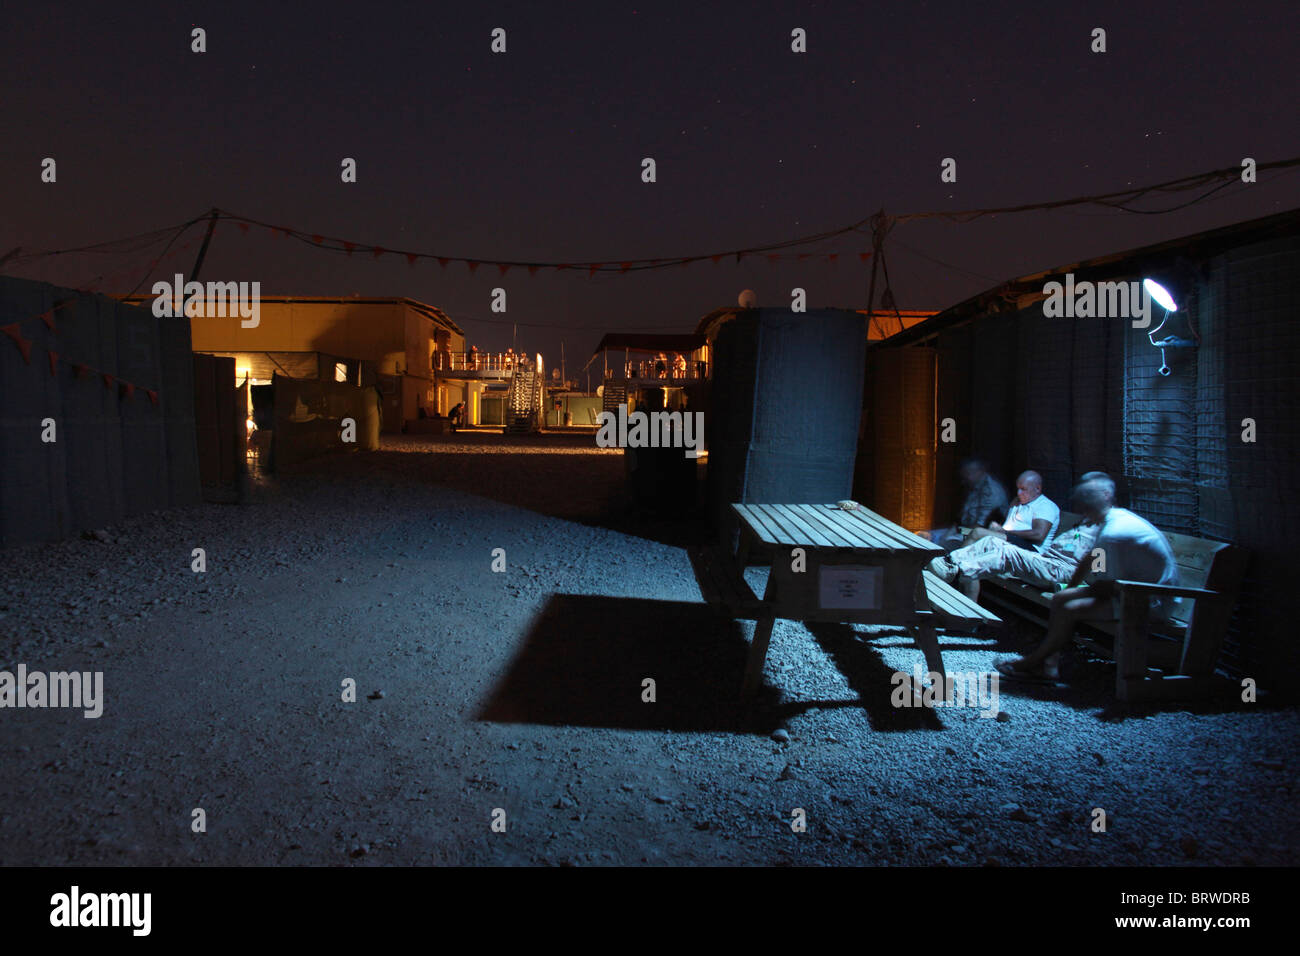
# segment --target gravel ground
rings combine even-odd
[[[996,720],[974,708],[892,709],[890,673],[911,670],[921,657],[899,631],[777,622],[760,699],[744,707],[735,698],[751,624],[717,620],[702,603],[683,547],[694,527],[633,517],[623,507],[623,458],[583,437],[467,435],[386,439],[381,452],[329,459],[257,483],[251,502],[147,514],[87,538],[0,553],[0,661],[5,669],[103,671],[105,705],[99,720],[59,709],[0,711],[0,862],[7,864],[556,864],[1295,865],[1300,859],[1295,752],[1300,723],[1296,709],[1228,703],[1152,711],[1116,710],[1106,665],[1079,658],[1070,685],[1026,690],[1002,684]],[[949,670],[983,672],[1024,645],[952,635],[943,640]],[[191,550],[206,549],[207,572],[191,571]],[[1106,833],[1089,829],[1096,807],[1107,811]],[[491,571],[493,548],[505,548],[506,571]],[[642,679],[655,680],[656,702],[642,701]],[[341,700],[344,679],[356,680],[356,702]],[[205,811],[207,832],[192,832],[194,808]],[[806,832],[791,829],[794,808],[805,811]],[[490,828],[496,810],[504,811],[505,833]]]

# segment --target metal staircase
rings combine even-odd
[[[505,431],[509,433],[527,433],[539,431],[542,418],[543,386],[544,379],[537,368],[519,363],[515,367],[512,375],[506,410],[507,423]]]
[[[617,379],[608,379],[603,383],[602,398],[602,410],[616,414],[620,405],[626,404],[627,396],[627,384],[625,380]]]

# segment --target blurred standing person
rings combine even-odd
[[[958,527],[974,529],[986,527],[991,520],[1003,517],[1006,513],[1008,498],[1005,487],[989,473],[986,462],[972,458],[964,461],[960,467],[960,478],[968,492],[956,525],[919,533],[924,537],[950,550],[960,546],[963,537]]]

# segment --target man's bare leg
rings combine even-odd
[[[1081,621],[1115,619],[1110,587],[1089,587],[1083,592],[1076,589],[1068,589],[1053,596],[1047,634],[1043,642],[1032,652],[1011,665],[1017,670],[1034,671],[1042,669],[1050,657],[1054,664],[1059,664],[1059,654],[1070,642],[1077,624]]]

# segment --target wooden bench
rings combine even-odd
[[[969,630],[982,625],[996,625],[1001,623],[1000,618],[927,570],[922,573],[922,585],[925,590],[925,601],[939,623],[947,630]]]
[[[1208,693],[1248,560],[1248,552],[1232,544],[1164,531],[1179,568],[1180,585],[1173,587],[1130,581],[1118,581],[1118,620],[1082,623],[1074,641],[1117,661],[1116,698],[1127,701],[1202,695]],[[981,580],[981,598],[1003,610],[1046,626],[1052,597],[1057,592],[1001,575]],[[1169,620],[1153,624],[1148,621],[1149,598],[1162,594],[1174,598],[1174,610]],[[1079,522],[1080,516],[1063,511],[1059,529],[1069,529]]]

